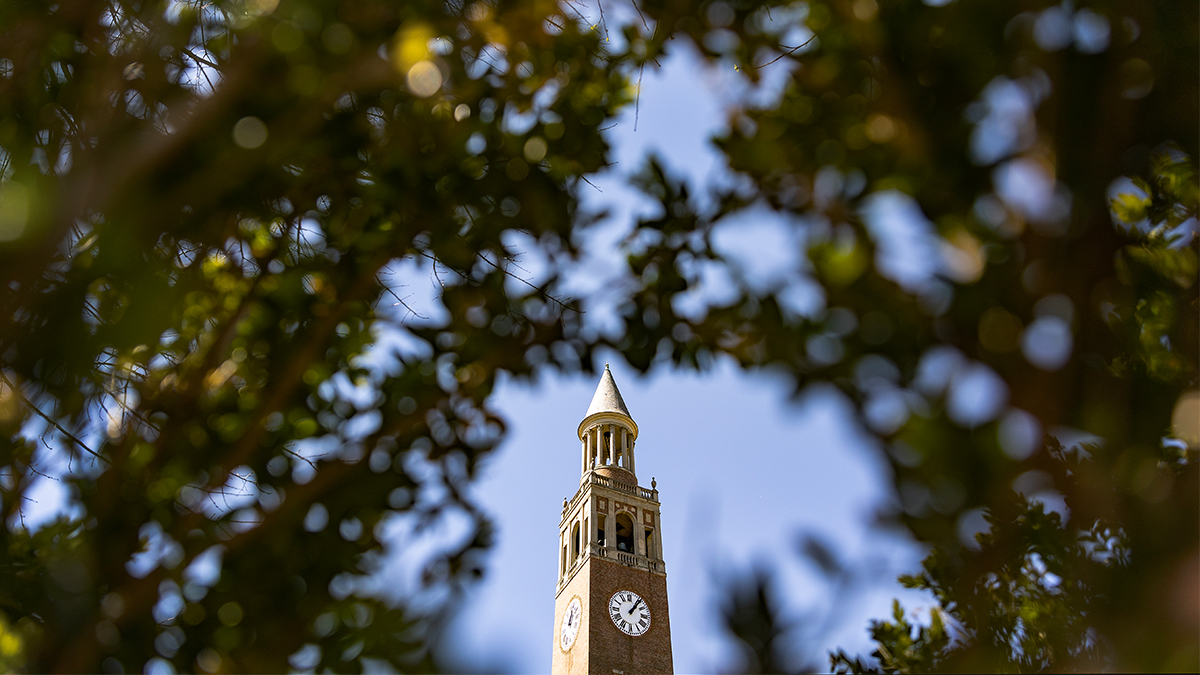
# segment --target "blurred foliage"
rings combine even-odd
[[[774,366],[796,375],[797,389],[824,379],[840,386],[880,441],[895,481],[897,506],[882,519],[901,524],[932,550],[921,575],[901,579],[908,586],[932,591],[938,603],[925,627],[897,612],[892,620],[873,623],[874,662],[835,652],[832,665],[846,671],[1191,670],[1200,665],[1200,549],[1197,544],[1197,287],[1196,82],[1197,8],[1176,2],[1136,7],[1112,3],[922,3],[857,1],[809,4],[806,22],[818,38],[775,105],[742,110],[719,143],[744,181],[698,217],[711,230],[737,213],[765,203],[803,229],[811,263],[806,271],[822,288],[821,311],[787,315],[786,288],[710,311],[691,327],[698,360],[718,343],[747,366]],[[899,255],[941,258],[925,275],[897,272],[895,239],[934,239],[930,249],[904,249]],[[693,240],[648,251],[647,259],[722,258]],[[910,229],[890,241],[878,206],[882,197],[908,214]],[[675,203],[662,200],[664,214],[688,213]]]
[[[904,586],[931,591],[938,602],[927,626],[910,623],[896,601],[894,620],[871,622],[871,636],[878,646],[872,655],[879,664],[872,667],[840,650],[830,658],[836,672],[962,672],[966,670],[1021,672],[1056,670],[1098,670],[1113,659],[1112,647],[1090,627],[1087,617],[1096,604],[1103,602],[1090,582],[1103,574],[1104,566],[1129,564],[1121,548],[1123,535],[1098,525],[1083,533],[1065,527],[1058,513],[1045,511],[1042,503],[1022,503],[1022,512],[1012,524],[989,520],[991,532],[977,535],[981,554],[998,562],[980,577],[963,577],[964,563],[940,547],[924,561],[922,574],[900,577]]]
[[[944,659],[943,655],[950,641],[941,613],[934,609],[928,626],[910,623],[898,600],[893,602],[893,621],[872,621],[870,628],[871,637],[879,645],[872,655],[878,662],[878,669],[865,665],[859,657],[852,659],[840,651],[831,658],[836,672],[866,672],[873,671],[891,673],[930,672],[942,666]]]
[[[722,616],[724,625],[737,640],[742,649],[743,662],[739,666],[739,672],[754,673],[780,673],[786,670],[785,659],[782,653],[780,638],[786,633],[787,627],[780,618],[769,576],[765,573],[760,573],[747,580],[733,581],[727,590]]]
[[[836,672],[925,672],[1101,670],[1134,658],[1159,670],[1186,670],[1197,664],[1194,638],[1183,631],[1195,625],[1196,593],[1195,559],[1177,558],[1165,570],[1155,569],[1163,548],[1173,551],[1175,544],[1148,546],[1144,535],[1102,520],[1065,522],[1058,512],[1046,512],[1044,503],[1013,492],[1007,505],[990,505],[983,512],[987,528],[976,534],[974,551],[939,544],[924,561],[922,574],[900,577],[906,587],[931,591],[937,602],[928,627],[910,624],[897,603],[894,621],[871,623],[877,666],[839,651],[830,657]],[[1196,250],[1178,246],[1183,236],[1177,228],[1197,216],[1196,169],[1175,150],[1154,157],[1152,185],[1134,179],[1135,193],[1121,193],[1111,200],[1114,222],[1129,231],[1144,230],[1136,243],[1125,245],[1114,261],[1121,279],[1131,286],[1138,271],[1154,277],[1148,298],[1138,298],[1130,321],[1112,320],[1113,327],[1130,332],[1122,360],[1109,368],[1126,375],[1131,361],[1155,379],[1174,379],[1185,366],[1171,345],[1176,298],[1159,288],[1165,279],[1186,290],[1196,277]],[[1135,489],[1143,500],[1155,503],[1165,499],[1160,491],[1176,491],[1181,509],[1170,517],[1194,523],[1196,498],[1200,498],[1195,479],[1195,445],[1164,436],[1158,456],[1145,463],[1138,483],[1088,486],[1092,498],[1122,499]],[[1095,472],[1094,459],[1106,453],[1102,443],[1082,443],[1070,450],[1048,435],[1045,450],[1059,471],[1041,489],[1060,483],[1081,492],[1077,476]],[[1100,620],[1120,600],[1164,618],[1165,636],[1114,619],[1109,633],[1100,631]],[[1159,594],[1157,607],[1142,605],[1147,598],[1126,597],[1132,583],[1122,577],[1148,565],[1159,577],[1146,584]],[[955,639],[952,643],[943,618],[948,616]],[[1005,522],[996,513],[1016,514]],[[1162,653],[1147,653],[1151,645]],[[1125,632],[1138,633],[1131,641]]]
[[[824,1],[647,0],[595,21],[600,4],[504,0],[393,3],[375,0],[17,1],[0,4],[0,325],[0,496],[3,510],[0,659],[27,671],[208,670],[434,669],[429,646],[462,585],[478,575],[493,531],[464,494],[478,464],[504,435],[487,402],[498,376],[590,368],[596,348],[612,348],[642,371],[666,362],[704,369],[718,357],[791,375],[797,389],[832,382],[854,405],[894,475],[898,508],[882,516],[932,547],[924,573],[905,582],[935,592],[938,623],[918,628],[901,612],[874,627],[880,668],[1187,669],[1197,664],[1196,388],[1198,307],[1196,278],[1197,12],[1196,3]],[[633,103],[637,75],[683,48],[763,95],[731,112],[729,130],[715,143],[737,177],[701,194],[652,160],[633,179],[658,208],[629,232],[617,330],[600,330],[562,289],[599,214],[580,205],[588,178],[612,162],[602,131]],[[762,287],[715,242],[742,219],[772,217],[796,231],[804,249],[789,280]],[[767,596],[728,613],[762,669],[780,637]],[[694,308],[705,270],[726,270],[735,296]],[[411,555],[412,579],[378,583],[385,554]],[[36,499],[62,500],[56,521],[24,524]],[[547,261],[535,278],[517,266],[520,248]],[[437,298],[422,302],[413,281],[436,284]],[[1049,514],[1038,504],[1060,496],[1067,508]],[[815,302],[797,303],[799,288],[819,289]],[[839,653],[835,665],[872,668]]]
[[[4,531],[0,547],[3,663],[35,672],[369,670],[432,670],[430,646],[461,585],[477,577],[493,530],[463,493],[480,459],[502,438],[503,424],[485,404],[498,376],[590,362],[577,304],[551,295],[555,275],[535,286],[514,273],[511,237],[519,233],[546,255],[573,257],[576,233],[591,217],[580,213],[574,185],[609,162],[601,129],[628,102],[627,58],[604,51],[602,35],[553,2],[412,2],[275,0],[18,2],[0,4],[0,425]],[[413,555],[407,572],[379,580],[388,538]],[[411,276],[438,287],[438,307],[409,304]],[[59,501],[56,520],[25,526],[38,501]]]

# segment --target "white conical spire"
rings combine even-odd
[[[620,414],[632,419],[614,380],[607,363],[605,369],[585,416],[585,419],[597,413],[610,412]]]
[[[577,430],[582,444],[582,470],[584,477],[594,470],[610,476],[615,472],[627,474],[622,480],[636,479],[634,471],[634,447],[638,434],[638,429],[624,402],[607,363],[590,405]]]

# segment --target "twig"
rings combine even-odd
[[[631,0],[631,4],[637,13],[643,24],[644,28],[650,30],[647,22],[645,17],[640,8],[636,0]]]
[[[639,74],[637,87],[637,91],[635,97],[635,119],[634,130],[636,133],[637,129],[640,111],[640,96],[645,62],[643,61],[639,68]]]
[[[815,34],[803,43],[797,46],[792,48],[776,57],[776,58],[766,63],[756,66],[751,66],[752,69],[759,69],[770,65],[792,54],[812,42],[816,38]]]
[[[69,439],[95,457],[111,465],[110,461],[89,447],[64,428],[55,420],[43,412],[21,393],[17,387],[5,376],[2,370],[0,370],[0,378],[14,393],[18,398],[36,414],[52,425]]]
[[[394,307],[397,306],[402,306],[412,315],[420,319],[428,319],[428,317],[421,314],[415,310],[408,304],[404,298],[400,298],[397,293],[380,278],[382,274],[377,274],[376,278],[383,290],[395,298],[397,302],[390,306]]]
[[[304,462],[308,464],[311,468],[315,470],[317,469],[317,465],[312,461],[308,458],[303,456],[288,448],[284,448],[283,451],[286,454],[291,455]]]
[[[194,60],[204,65],[211,67],[220,72],[220,67],[215,63],[199,56],[189,49],[184,48],[182,51]]]
[[[57,482],[61,482],[59,478],[52,476],[40,471],[33,467],[31,462],[27,467],[30,471],[38,475],[48,479],[53,480]]]
[[[581,175],[579,178],[589,185],[591,186],[599,192],[604,192],[600,188],[593,183],[585,176]]]
[[[608,32],[605,14],[603,9],[602,0],[597,0],[597,6],[600,13],[600,17],[598,25],[601,27],[606,42],[611,42],[610,37]]]

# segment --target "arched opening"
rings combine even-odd
[[[580,526],[577,522],[573,527],[572,532],[572,561],[579,557],[581,544],[580,537]]]
[[[644,531],[644,545],[645,543],[644,551],[646,556],[650,558],[658,558],[653,546],[653,537],[654,529],[647,527]]]
[[[626,513],[621,513],[617,516],[616,523],[616,543],[618,550],[634,553],[633,524],[631,517]]]
[[[607,518],[599,517],[597,523],[597,543],[601,546],[606,546],[607,537],[606,534],[606,530]]]

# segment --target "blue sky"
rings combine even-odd
[[[870,527],[875,510],[886,498],[886,469],[875,460],[865,439],[850,423],[846,404],[830,391],[816,391],[796,402],[788,402],[789,383],[766,374],[746,375],[725,362],[706,375],[663,371],[642,379],[618,361],[613,363],[614,376],[639,429],[638,478],[646,486],[654,476],[660,490],[675,664],[679,673],[714,672],[730,668],[734,655],[720,632],[718,620],[723,580],[762,566],[778,577],[787,617],[802,627],[790,637],[794,644],[810,640],[823,647],[866,648],[866,619],[889,613],[891,598],[905,593],[893,580],[898,573],[915,570],[921,554],[905,537]],[[511,423],[509,439],[484,469],[473,495],[498,524],[499,537],[484,580],[468,597],[447,641],[463,669],[546,672],[552,653],[558,530],[561,500],[573,494],[579,482],[577,427],[599,378],[548,378],[534,386],[507,384],[496,395],[496,406]],[[834,596],[822,574],[798,553],[803,533],[822,539],[842,558],[863,567],[867,576],[850,596]],[[822,661],[821,648],[793,655]],[[909,593],[905,602],[923,601]],[[514,621],[513,606],[522,608]]]

